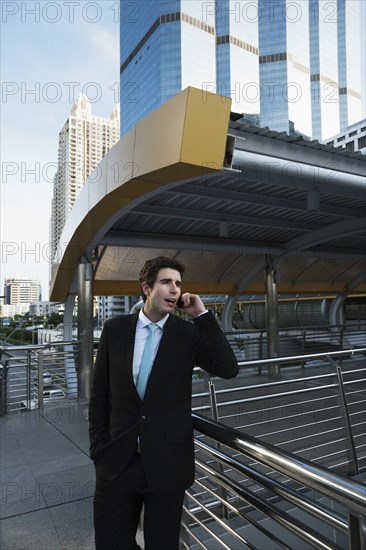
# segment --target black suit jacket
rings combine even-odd
[[[106,321],[101,337],[96,360],[89,410],[90,454],[95,464],[97,477],[111,482],[122,472],[136,449],[137,439],[139,438],[142,462],[149,487],[154,494],[173,494],[185,489],[194,482],[194,449],[191,410],[192,370],[197,365],[220,377],[231,378],[238,374],[238,366],[231,348],[217,323],[209,312],[194,319],[194,323],[190,323],[171,314],[167,320],[148,383],[143,401],[139,397],[134,383],[132,371],[133,354],[137,315],[130,315]]]

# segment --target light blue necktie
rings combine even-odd
[[[143,399],[145,392],[147,384],[148,379],[152,368],[153,360],[155,333],[158,328],[158,324],[152,323],[146,326],[150,331],[147,339],[145,345],[142,357],[140,369],[138,376],[137,385],[137,391],[141,399]]]

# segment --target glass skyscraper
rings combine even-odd
[[[311,103],[309,69],[310,65],[309,6],[308,2],[295,3],[282,0],[271,2],[264,0],[258,0],[259,16],[259,57],[261,94],[260,113],[261,125],[280,131],[290,132],[290,121],[294,123],[295,130],[309,136],[311,135]]]
[[[256,10],[250,9],[257,4],[251,0],[233,2],[232,0],[139,0],[132,2],[121,0],[121,68],[121,131],[122,135],[137,121],[178,92],[190,86],[232,97],[233,101],[232,109],[237,112],[259,113],[259,101],[258,28]],[[248,17],[241,17],[246,8]]]
[[[182,0],[121,0],[121,82],[121,133],[123,134],[140,119],[171,97],[189,85],[232,98],[232,111],[249,115],[260,114],[260,125],[290,133],[294,130],[317,139],[325,139],[362,117],[360,85],[360,39],[359,16],[359,0]]]
[[[312,108],[312,137],[321,140],[338,133],[340,128],[338,70],[338,18],[335,10],[336,4],[331,5],[333,11],[329,10],[328,1],[319,0],[309,0],[310,60],[310,73]]]
[[[349,126],[361,120],[362,116],[360,112],[362,103],[361,92],[361,76],[360,72],[361,60],[360,31],[359,23],[361,18],[360,11],[360,4],[358,1],[338,0],[338,62],[339,84],[340,106],[340,131],[344,131]]]

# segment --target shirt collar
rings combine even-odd
[[[139,313],[138,322],[139,328],[143,328],[152,323],[152,322],[144,313],[142,308]],[[168,313],[165,317],[156,323],[159,327],[162,330],[169,317]]]

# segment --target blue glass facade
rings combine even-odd
[[[140,119],[181,90],[181,21],[161,17],[164,13],[173,14],[179,12],[179,2],[175,0],[169,2],[153,0],[136,2],[121,2],[121,80],[120,84],[121,114],[121,134],[123,134]],[[129,16],[123,17],[127,12],[127,6],[136,6],[135,12],[130,11]],[[125,3],[126,10],[122,9]]]
[[[361,87],[360,32],[359,28],[360,22],[360,6],[359,2],[344,0],[338,0],[338,61],[339,83],[339,100],[340,122],[340,131],[344,131],[348,126],[361,120],[362,116],[362,108]]]
[[[311,135],[310,61],[309,54],[309,22],[308,18],[309,6],[307,2],[296,3],[285,0],[281,0],[275,3],[270,3],[265,0],[259,0],[259,8],[261,16],[259,20],[259,51],[261,98],[261,125],[280,131],[290,132],[290,120],[294,125],[296,130],[306,135]]]
[[[332,5],[326,0],[310,0],[309,11],[310,46],[310,72],[312,104],[312,138],[323,140],[339,132],[340,128],[339,111],[338,55],[337,38],[337,30],[338,24],[336,10],[336,4]]]
[[[232,98],[232,110],[237,113],[260,114],[260,124],[275,130],[289,132],[293,129],[314,138],[323,139],[338,132],[341,127],[361,119],[359,0],[353,0],[169,0],[121,0],[121,82],[121,135],[140,119],[178,92],[190,85],[227,96]]]
[[[189,85],[232,97],[234,112],[259,113],[258,25],[255,1],[251,0],[136,0],[121,0],[121,29],[120,48],[121,70],[120,86],[121,106],[121,135],[140,119],[171,97]]]
[[[232,111],[239,113],[259,114],[260,106],[259,79],[258,50],[258,9],[257,2],[247,1],[217,0],[215,4],[216,49],[216,85],[217,93],[232,98]]]

